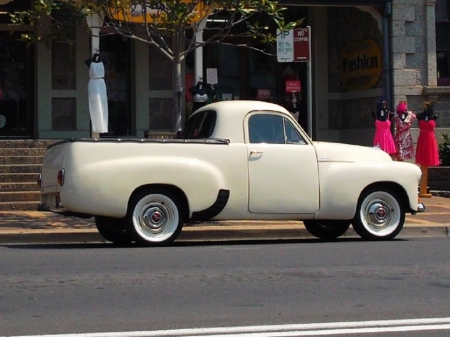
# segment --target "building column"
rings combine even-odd
[[[437,86],[437,69],[436,46],[436,31],[435,27],[436,25],[435,4],[436,0],[427,0],[426,3],[425,21],[426,29],[426,46],[427,62],[426,62],[428,66],[427,71],[427,86]]]

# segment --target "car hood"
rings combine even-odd
[[[321,162],[354,162],[371,161],[369,162],[378,161],[392,161],[391,157],[385,152],[378,148],[372,147],[326,142],[313,142],[316,149],[318,161]]]

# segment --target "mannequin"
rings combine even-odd
[[[440,163],[439,156],[438,147],[434,131],[436,125],[435,121],[438,117],[433,111],[432,107],[430,102],[425,102],[423,112],[418,114],[417,118],[419,121],[419,127],[420,131],[417,143],[416,156],[416,163],[426,167],[434,166],[438,166]]]
[[[210,92],[209,91],[206,84],[201,80],[200,79],[196,86],[190,88],[189,90],[191,93],[193,97],[193,103],[192,112],[193,112],[204,106],[208,103],[208,96]]]
[[[374,117],[375,121],[375,127],[376,129],[373,144],[380,147],[384,151],[392,156],[396,153],[396,149],[392,134],[390,130],[391,126],[392,113],[388,111],[386,105],[386,100],[382,99],[377,103],[377,107],[375,113],[372,113],[372,117]]]
[[[400,101],[394,114],[393,117],[396,129],[395,138],[395,142],[397,153],[396,158],[398,161],[402,161],[405,159],[409,159],[414,158],[414,148],[413,139],[410,130],[412,123],[416,118],[416,116],[413,112],[408,110],[406,101]]]
[[[419,127],[420,131],[417,143],[416,154],[416,163],[420,165],[422,172],[422,174],[419,191],[419,196],[424,197],[431,198],[432,194],[428,193],[428,167],[433,166],[438,166],[440,163],[438,147],[434,131],[435,129],[435,121],[438,116],[434,113],[430,102],[424,102],[424,108],[423,112],[418,114],[417,118],[419,121]]]
[[[291,94],[290,103],[288,107],[288,111],[290,111],[296,121],[298,121],[299,115],[299,104],[298,104],[301,99],[301,98],[300,94],[296,92],[292,92]]]
[[[108,132],[108,104],[106,87],[104,79],[105,73],[103,61],[98,53],[94,53],[92,58],[85,61],[85,63],[89,68],[89,75],[90,79],[88,85],[89,105],[89,109],[92,126],[92,131],[96,133],[104,133]]]

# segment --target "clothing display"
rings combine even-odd
[[[193,102],[192,113],[201,107],[204,106],[208,103],[209,97],[209,91],[206,85],[202,82],[198,82],[198,84],[188,90],[192,93]]]
[[[416,115],[411,111],[402,111],[398,109],[394,115],[393,119],[396,130],[395,137],[394,137],[397,153],[397,159],[402,160],[414,158],[415,154],[414,151],[414,147],[413,138],[410,132],[411,127],[413,122],[416,118]]]
[[[379,98],[381,99],[377,102],[376,111],[371,114],[375,121],[375,130],[376,128],[373,144],[376,148],[377,147],[391,155],[396,154],[396,149],[393,137],[391,131],[391,125],[392,113],[388,111],[387,106],[387,101],[383,98]]]
[[[373,141],[374,146],[379,146],[381,149],[389,154],[396,154],[396,149],[395,145],[390,128],[391,128],[391,121],[389,120],[384,121],[376,120],[375,123],[376,132],[375,130],[374,143]]]
[[[429,167],[434,166],[438,166],[440,162],[437,142],[435,135],[435,120],[419,120],[419,127],[420,131],[417,143],[416,156],[415,162],[420,165]]]
[[[103,63],[95,54],[92,60],[89,64],[89,74],[88,91],[89,109],[92,127],[92,131],[98,133],[104,133],[108,132],[108,103],[106,85],[104,80],[105,72]]]

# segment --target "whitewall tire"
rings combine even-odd
[[[372,240],[386,240],[394,238],[400,232],[403,227],[405,219],[405,214],[404,207],[397,194],[389,189],[378,190],[374,189],[369,189],[362,194],[358,202],[357,210],[353,222],[353,228],[363,239]]]
[[[129,233],[135,240],[139,244],[154,246],[161,246],[169,244],[175,240],[181,231],[185,217],[185,213],[182,204],[176,194],[168,190],[162,189],[148,191],[143,191],[133,196],[130,202],[127,218],[127,229]]]

